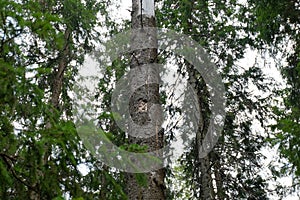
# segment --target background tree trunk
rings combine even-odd
[[[207,95],[205,92],[207,92],[205,88],[200,89],[206,83],[199,81],[200,75],[189,63],[185,63],[187,67],[187,70],[189,77],[188,81],[197,93],[199,103],[199,107],[202,112],[200,113],[199,126],[198,130],[196,134],[195,153],[195,173],[201,188],[200,191],[200,200],[210,200],[215,199],[214,196],[215,196],[212,181],[211,162],[209,154],[202,158],[199,155],[199,149],[202,145],[202,142],[205,136],[208,124],[207,116],[203,112],[207,112],[206,107],[204,103],[203,97]]]

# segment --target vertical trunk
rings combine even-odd
[[[224,177],[223,177],[219,155],[218,156],[217,152],[213,152],[214,158],[213,157],[214,167],[214,172],[216,185],[217,191],[217,196],[219,200],[224,200],[226,198],[230,198],[228,197],[227,197],[224,191],[223,180]]]
[[[53,82],[52,89],[51,88],[52,93],[50,101],[50,104],[56,109],[58,109],[59,105],[59,97],[61,93],[62,89],[63,81],[63,76],[69,61],[70,53],[70,49],[69,44],[71,36],[71,30],[68,28],[67,28],[64,36],[65,44],[64,48],[61,53],[61,55],[57,58],[59,59],[58,63],[58,67],[54,73],[54,78]]]
[[[64,72],[67,66],[69,61],[70,51],[69,44],[71,36],[71,32],[69,28],[67,28],[65,32],[65,37],[64,35],[65,42],[65,44],[64,48],[58,58],[58,66],[53,73],[53,78],[51,88],[51,94],[49,102],[53,108],[52,108],[51,112],[54,113],[56,112],[56,109],[59,109],[59,100],[62,89]],[[32,187],[36,190],[32,190],[30,193],[30,199],[33,200],[39,200],[43,198],[37,191],[41,191],[40,186],[38,180],[37,182],[32,185]],[[46,165],[51,154],[51,147],[46,143],[44,146],[44,153],[42,156],[42,166]],[[41,170],[38,170],[36,176],[37,176],[39,181],[43,181],[44,178],[46,178],[44,174]],[[49,119],[46,123],[46,129],[51,129],[51,124]]]
[[[200,199],[203,200],[210,200],[214,199],[214,191],[212,181],[212,177],[210,163],[210,157],[208,154],[206,157],[202,158],[199,157],[199,147],[203,146],[202,145],[202,142],[205,136],[207,127],[208,126],[206,116],[202,113],[207,109],[203,108],[206,106],[203,104],[204,98],[202,97],[208,94],[204,94],[203,89],[199,87],[201,83],[200,83],[199,79],[199,75],[197,71],[188,63],[186,63],[188,75],[189,75],[189,79],[188,81],[190,85],[194,88],[197,93],[199,103],[199,107],[202,112],[200,113],[199,126],[198,131],[196,134],[196,144],[195,165],[199,168],[194,172],[197,173],[195,177],[199,177],[200,189]]]
[[[106,199],[107,191],[107,183],[105,175],[106,171],[108,171],[109,170],[107,166],[105,166],[107,165],[103,166],[103,171],[101,175],[101,186],[99,196],[100,199]]]
[[[214,165],[215,169],[213,173],[212,168],[212,160],[209,154],[203,158],[199,156],[199,149],[202,145],[202,142],[205,137],[209,123],[208,116],[209,115],[205,112],[209,112],[208,108],[208,104],[205,99],[209,95],[203,81],[200,77],[200,74],[188,63],[186,63],[187,69],[189,76],[189,82],[194,89],[197,93],[198,100],[199,104],[199,107],[201,111],[200,115],[199,128],[196,134],[196,145],[195,164],[198,168],[195,171],[196,174],[194,176],[198,178],[199,183],[200,187],[200,196],[199,194],[201,200],[211,200],[216,199],[216,194],[214,190],[213,177],[212,179],[213,174],[216,177],[217,191],[218,194],[222,194],[223,187],[221,182],[220,175],[218,171],[221,166],[219,165]],[[196,0],[191,0],[184,4],[186,11],[187,15],[185,23],[188,25],[186,29],[184,29],[184,33],[188,34],[192,34],[193,26],[192,22],[193,20],[192,14],[193,10],[193,6]],[[197,41],[198,38],[193,38]]]
[[[132,29],[146,29],[139,31],[139,34],[146,34],[140,37],[147,39],[142,41],[137,37],[132,37],[132,52],[131,69],[140,68],[144,65],[156,63],[157,53],[157,45],[156,34],[152,31],[148,32],[146,27],[156,27],[154,12],[154,0],[132,0]],[[152,67],[146,75],[147,79],[142,87],[138,88],[134,88],[134,85],[141,85],[137,82],[142,79],[133,77],[131,79],[131,91],[134,92],[130,101],[130,111],[133,121],[140,126],[146,125],[149,121],[149,111],[152,105],[160,103],[159,90],[159,84],[146,84],[151,82],[155,82],[154,78],[159,76],[159,70]],[[164,179],[165,173],[163,169],[160,169],[143,175],[148,182],[142,186],[137,182],[136,174],[130,173],[125,174],[127,182],[126,191],[129,200],[134,200],[138,199],[149,200],[165,200],[164,185]],[[153,136],[146,138],[140,138],[129,135],[129,143],[133,144],[144,145],[148,146],[148,151],[152,152],[163,147],[163,131],[157,131]],[[134,45],[141,42],[150,44],[154,48],[136,49],[133,47],[142,45]],[[141,104],[146,105],[146,109],[139,110]],[[161,129],[160,124],[157,130]],[[140,76],[137,73],[136,76]]]
[[[200,197],[201,200],[210,200],[214,199],[213,189],[212,184],[211,172],[209,168],[210,168],[210,163],[209,156],[207,156],[204,158],[199,159],[200,165],[200,169],[201,177],[200,182],[201,186]]]

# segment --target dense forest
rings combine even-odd
[[[84,0],[0,0],[0,200],[35,200],[93,200],[139,199],[212,200],[239,199],[255,200],[272,199],[300,199],[300,1],[293,0],[131,0],[128,11],[121,6],[126,1]]]

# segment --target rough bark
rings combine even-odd
[[[149,109],[154,104],[160,104],[159,89],[159,84],[147,84],[147,81],[152,82],[155,78],[159,77],[159,73],[158,69],[153,69],[145,81],[144,86],[138,89],[131,87],[131,91],[134,92],[130,100],[130,111],[133,121],[141,126],[149,123]],[[146,186],[139,185],[136,179],[136,174],[130,173],[125,174],[127,183],[126,192],[130,200],[140,199],[147,200],[165,200],[165,188],[164,181],[165,173],[163,168],[158,170],[144,174],[146,178],[147,182]],[[140,34],[146,34],[147,41],[139,41],[137,37],[132,38],[132,46],[134,47],[137,42],[148,42],[156,48],[149,48],[138,50],[133,48],[131,64],[131,69],[138,68],[144,65],[156,63],[157,55],[157,42],[155,33],[145,31]],[[141,2],[140,0],[132,0],[132,28],[134,29],[150,27],[155,27],[155,17],[143,14],[143,10],[139,9]],[[152,152],[163,147],[163,131],[158,131],[162,128],[160,126],[152,137],[144,138],[138,138],[129,135],[128,142],[148,146],[148,151]],[[135,85],[136,77],[131,77],[131,85]],[[143,112],[140,112],[141,104],[143,104]]]

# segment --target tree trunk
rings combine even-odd
[[[157,45],[156,32],[150,31],[148,33],[146,27],[156,27],[154,12],[154,0],[132,0],[132,29],[143,29],[146,31],[139,31],[139,34],[146,34],[140,38],[146,38],[146,41],[140,41],[137,36],[132,38],[132,52],[131,69],[140,68],[144,65],[156,63],[157,57]],[[155,78],[159,77],[159,72],[158,68],[151,68],[148,73],[144,85],[138,89],[134,87],[141,78],[131,77],[131,92],[133,92],[130,102],[130,111],[133,122],[141,126],[146,125],[151,120],[149,117],[151,106],[155,104],[160,104],[159,88],[159,84],[146,84],[153,82]],[[130,200],[142,199],[145,200],[165,200],[165,189],[164,180],[165,174],[164,169],[160,169],[141,175],[147,180],[145,185],[138,184],[137,178],[137,174],[131,173],[126,173],[126,192]],[[157,131],[153,136],[146,138],[140,138],[129,135],[128,138],[130,144],[146,145],[148,148],[148,152],[153,152],[163,147],[163,131]],[[133,47],[142,45],[134,45],[141,42],[150,44],[154,48],[137,49]],[[146,108],[141,111],[141,104]],[[157,130],[161,130],[160,124]],[[140,76],[137,73],[136,76]]]
[[[199,104],[200,111],[199,127],[196,136],[195,151],[196,149],[195,160],[195,164],[196,168],[194,173],[196,173],[195,176],[199,182],[200,188],[200,192],[199,196],[201,200],[211,200],[216,199],[216,195],[214,189],[212,175],[213,174],[212,169],[210,154],[209,154],[204,157],[200,157],[200,148],[207,132],[207,129],[209,125],[208,115],[207,112],[209,112],[209,106],[205,99],[209,96],[204,80],[200,76],[196,69],[193,68],[189,63],[185,62],[186,66],[187,66],[187,70],[189,77],[188,81],[190,85],[194,88],[197,93],[197,96]],[[192,20],[193,6],[196,1],[192,0],[185,4],[187,16],[185,22],[188,28],[184,29],[184,34],[192,34],[191,31],[193,28]],[[218,187],[222,184],[218,181]],[[197,38],[193,38],[196,40],[197,42]],[[222,189],[221,188],[216,189]]]
[[[217,196],[219,200],[222,200],[230,198],[228,197],[227,197],[225,192],[224,191],[224,184],[223,186],[224,174],[223,175],[221,165],[220,161],[220,158],[217,152],[212,152],[214,156],[213,160],[214,164],[214,172],[216,185],[217,191]]]
[[[67,28],[64,35],[65,43],[64,48],[60,55],[57,59],[58,63],[58,67],[53,72],[53,78],[51,88],[51,94],[50,98],[49,103],[53,108],[49,111],[53,113],[58,112],[59,108],[59,101],[62,90],[64,73],[66,69],[69,62],[70,52],[70,44],[71,32],[69,28]],[[47,178],[41,170],[38,170],[37,173],[38,180],[31,186],[36,190],[32,190],[30,193],[30,199],[33,200],[38,200],[42,199],[41,195],[36,191],[41,191],[40,187],[39,182],[43,181],[44,178]],[[47,164],[52,151],[51,147],[46,143],[45,145],[44,143],[44,155],[43,153],[41,160],[42,166],[45,166]],[[47,120],[45,128],[49,130],[52,126],[49,119]]]
[[[199,149],[202,145],[202,142],[205,136],[208,125],[208,121],[204,113],[208,111],[205,109],[206,105],[204,105],[204,96],[209,95],[204,93],[205,89],[199,86],[205,83],[200,83],[200,75],[189,63],[185,63],[187,67],[187,71],[189,76],[188,83],[194,88],[197,93],[198,100],[199,104],[199,107],[201,111],[200,113],[199,126],[198,130],[196,134],[196,145],[195,164],[196,168],[195,172],[197,177],[200,184],[200,200],[210,200],[215,199],[214,196],[215,196],[212,182],[211,161],[209,154],[203,158],[199,156]]]

